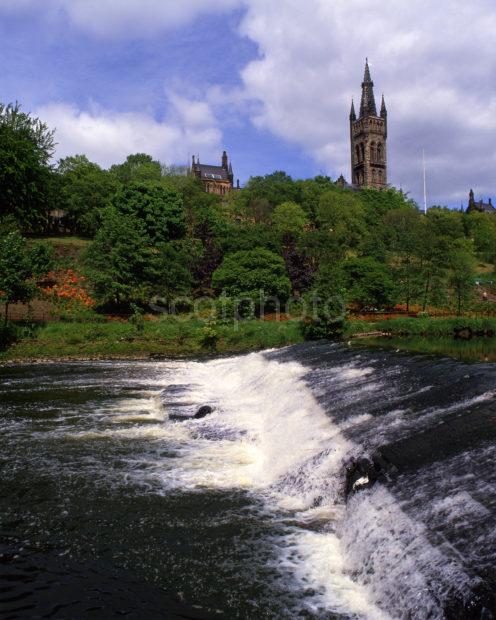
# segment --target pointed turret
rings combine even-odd
[[[366,58],[366,61],[364,74],[364,78],[363,82],[368,83],[372,82],[369,67],[368,62],[368,58]]]
[[[469,200],[467,210],[467,212],[471,212],[477,210],[476,204],[475,201],[474,193],[472,189],[470,189],[469,196]]]
[[[387,119],[387,111],[385,103],[384,95],[382,95],[382,100],[381,105],[380,116],[385,119],[386,117]]]
[[[353,98],[352,100],[350,114],[350,121],[352,122],[356,121],[356,116]]]
[[[377,116],[376,104],[373,89],[374,84],[371,77],[367,58],[364,73],[364,78],[362,84],[362,95],[360,109],[360,118],[368,116]]]
[[[228,168],[228,158],[227,153],[224,149],[222,156],[222,168],[224,168],[227,172]]]

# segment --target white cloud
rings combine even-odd
[[[202,14],[227,11],[241,5],[244,0],[0,0],[0,10],[12,12],[16,11],[33,10],[54,14],[65,13],[73,24],[84,31],[100,37],[121,37],[130,38],[155,35],[165,30],[186,24]]]
[[[132,36],[154,34],[164,29],[179,26],[191,21],[198,15],[231,9],[240,4],[240,0],[61,0],[68,14],[75,24],[95,34],[105,36],[114,34]]]
[[[466,197],[470,185],[484,194],[496,190],[493,174],[496,163],[494,144],[496,97],[494,90],[496,59],[493,52],[493,35],[496,25],[493,0],[474,0],[467,4],[456,0],[415,0],[381,0],[377,2],[366,0],[280,0],[276,3],[259,0],[250,0],[248,11],[241,24],[241,33],[258,44],[260,56],[242,70],[245,97],[260,102],[251,118],[255,125],[300,146],[315,159],[316,163],[335,176],[343,171],[349,179],[349,137],[348,114],[352,94],[358,104],[365,56],[369,56],[378,102],[384,90],[389,114],[389,149],[390,181],[412,191],[417,198],[421,195],[421,150],[426,149],[432,200],[455,201]]]
[[[233,119],[249,117],[255,126],[295,144],[312,157],[317,167],[335,176],[342,172],[349,178],[349,143],[348,112],[352,95],[358,105],[364,60],[368,55],[378,99],[384,90],[389,113],[389,178],[392,183],[411,191],[417,199],[421,196],[421,151],[425,147],[431,199],[455,202],[466,197],[469,186],[486,195],[496,189],[492,173],[496,166],[494,135],[496,128],[496,58],[493,47],[496,18],[493,0],[414,0],[243,0],[43,0],[0,0],[0,10],[20,8],[66,16],[81,30],[103,37],[147,37],[189,22],[199,15],[245,7],[246,11],[241,20],[240,33],[258,45],[259,55],[241,71],[242,86],[227,92],[221,83],[210,88],[207,96],[211,106],[172,96],[175,108],[165,124],[147,116],[75,111],[64,106],[65,114],[54,123],[74,128],[82,141],[81,151],[86,144],[107,160],[104,150],[130,152],[138,142],[141,150],[178,153],[183,143],[184,150],[208,152],[208,145],[220,141],[220,133],[211,111],[223,111],[223,122],[234,126]],[[78,146],[69,128],[64,136],[59,128],[59,143]],[[198,133],[194,119],[209,117],[208,126]],[[109,137],[109,144],[98,146],[99,130]],[[85,123],[93,127],[88,135],[80,129]]]
[[[56,127],[57,158],[84,152],[91,160],[106,167],[124,160],[128,154],[139,152],[145,152],[166,163],[189,164],[189,153],[201,153],[204,159],[211,157],[218,159],[221,148],[221,132],[208,105],[203,102],[192,101],[170,94],[171,110],[165,121],[158,121],[150,115],[143,113],[118,113],[96,107],[91,110],[81,110],[76,107],[63,103],[51,103],[35,111],[50,127]]]

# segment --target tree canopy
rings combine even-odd
[[[0,214],[13,216],[26,231],[43,230],[47,223],[52,195],[52,186],[53,178],[51,172],[50,159],[55,149],[54,134],[41,120],[22,111],[18,104],[0,105]]]

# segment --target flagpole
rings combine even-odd
[[[426,174],[425,155],[425,151],[423,148],[422,152],[423,166],[423,182],[424,202],[424,214],[428,213],[427,212],[427,201],[426,180]]]

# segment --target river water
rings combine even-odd
[[[2,436],[0,495],[0,613],[6,618],[291,618],[382,619],[493,618],[496,614],[496,379],[495,366],[383,351],[351,350],[338,345],[308,344],[279,350],[207,361],[64,363],[0,368],[0,424]],[[380,460],[380,474],[377,482],[356,468],[366,458]],[[170,420],[169,416],[192,416],[205,403],[216,409],[204,419]]]

